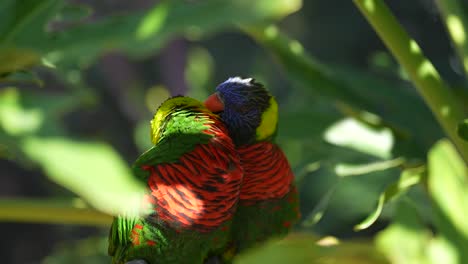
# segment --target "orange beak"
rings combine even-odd
[[[224,110],[224,105],[216,92],[208,97],[204,103],[205,107],[209,110],[214,113],[220,112]]]

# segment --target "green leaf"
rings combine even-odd
[[[0,24],[0,61],[9,63],[0,64],[0,79],[6,74],[16,72],[14,71],[25,69],[39,62],[41,54],[34,49],[34,43],[39,42],[44,39],[46,28],[46,24],[50,19],[58,10],[62,4],[62,0],[25,1],[18,1],[2,0],[0,6],[0,16],[2,20]]]
[[[458,124],[457,129],[457,133],[460,138],[466,141],[468,141],[468,119],[466,119],[464,120]]]
[[[298,41],[290,39],[285,35],[281,33],[276,26],[271,25],[267,27],[242,27],[248,34],[271,53],[283,67],[291,80],[300,84],[302,89],[309,94],[315,91],[314,96],[318,92],[322,95],[342,100],[348,102],[352,102],[353,105],[366,105],[365,100],[360,96],[347,89],[345,84],[332,77],[332,72],[306,53],[301,45]]]
[[[454,247],[453,243],[442,236],[437,236],[429,241],[428,245],[427,254],[428,262],[432,264],[444,263],[445,264],[455,264],[462,263],[459,257],[459,253],[456,247]]]
[[[46,28],[46,24],[58,11],[63,4],[63,0],[45,0],[41,1],[13,1],[13,3],[4,5],[9,8],[2,9],[0,13],[2,20],[5,19],[7,25],[0,36],[0,44],[7,46],[16,46],[31,45],[30,39],[40,40],[44,36]]]
[[[352,118],[346,118],[336,123],[326,130],[324,134],[324,139],[328,142],[332,144],[353,149],[355,150],[382,158],[387,158],[391,157],[391,153],[394,143],[394,139],[392,133],[388,128],[378,129],[372,128]]]
[[[335,192],[337,188],[338,183],[328,190],[326,194],[322,196],[322,197],[317,204],[310,214],[303,220],[302,225],[304,227],[309,227],[313,226],[319,222],[322,218],[329,204],[330,200]]]
[[[363,230],[366,229],[372,225],[377,220],[381,213],[382,212],[385,201],[385,195],[381,195],[379,198],[376,209],[364,220],[360,223],[354,226],[354,230],[357,231]]]
[[[424,167],[417,167],[419,168],[414,168],[403,171],[398,181],[390,185],[379,197],[375,210],[364,220],[360,223],[354,226],[354,230],[359,231],[367,228],[371,226],[377,220],[381,213],[383,209],[384,205],[388,203],[407,192],[411,187],[421,182],[425,169]]]
[[[427,230],[421,221],[414,206],[405,201],[401,201],[398,205],[395,218],[391,225],[377,235],[377,239],[376,242],[379,249],[394,263],[406,263],[415,264],[426,263],[426,247],[431,237],[429,230]]]
[[[315,237],[304,234],[293,234],[280,241],[271,241],[263,246],[251,250],[234,259],[234,264],[267,263],[278,264],[282,263],[301,264],[311,263],[318,264],[336,263],[359,264],[375,264],[388,263],[385,259],[375,248],[370,241],[356,240],[342,242],[332,237],[326,237],[318,241]]]
[[[431,149],[428,155],[429,171],[428,183],[429,191],[434,201],[456,230],[466,239],[468,239],[468,222],[465,220],[468,213],[468,171],[467,167],[452,144],[447,140],[441,140]]]
[[[143,185],[136,181],[129,168],[113,148],[108,145],[103,143],[79,141],[62,138],[38,138],[30,137],[21,142],[23,150],[30,158],[38,163],[45,171],[48,177],[57,183],[71,190],[82,197],[94,207],[104,212],[115,215],[117,214],[138,211],[140,203],[140,196],[144,190]]]
[[[405,159],[400,157],[392,160],[387,160],[381,161],[365,164],[348,164],[338,163],[335,167],[335,172],[338,176],[343,177],[361,175],[379,171],[383,171],[400,166],[405,163]]]
[[[10,135],[19,135],[23,134],[32,133],[38,130],[41,126],[43,122],[44,118],[44,113],[39,109],[26,109],[21,105],[20,100],[20,95],[19,91],[13,88],[9,88],[0,92],[0,128]]]
[[[27,67],[38,62],[41,56],[50,65],[55,65],[62,61],[89,62],[101,53],[116,49],[124,50],[134,55],[143,55],[154,52],[160,48],[169,40],[177,35],[198,36],[224,28],[232,28],[240,24],[248,25],[275,21],[298,10],[303,2],[299,0],[262,0],[253,2],[246,0],[224,1],[211,0],[191,2],[187,1],[161,1],[148,11],[136,12],[130,14],[106,17],[96,22],[79,24],[58,32],[46,32],[46,24],[61,10],[66,13],[69,8],[60,9],[64,6],[64,1],[60,0],[28,1],[14,1],[4,0],[0,6],[0,16],[4,22],[0,26],[0,61],[11,61],[13,65],[0,65],[0,75]],[[86,15],[86,12],[74,12],[79,16]],[[25,56],[21,53],[34,54],[33,59],[29,59],[31,55]],[[19,52],[11,53],[12,49],[23,51]]]
[[[299,9],[302,2],[298,0],[262,0],[253,2],[246,0],[224,1],[207,0],[194,2],[180,1],[162,1],[146,12],[134,13],[123,16],[111,16],[96,22],[77,26],[56,34],[52,37],[37,41],[30,48],[49,54],[47,58],[53,65],[63,59],[71,60],[79,59],[83,56],[92,60],[96,55],[109,50],[122,49],[134,55],[143,55],[154,52],[160,48],[170,39],[177,35],[199,35],[209,33],[224,28],[231,28],[239,24],[255,24],[279,19]]]
[[[3,79],[8,77],[8,75],[17,71],[26,69],[36,64],[40,61],[40,54],[30,50],[25,49],[6,47],[2,47],[0,44],[0,61],[5,62],[10,62],[8,63],[0,63],[0,83]]]
[[[441,137],[442,133],[430,111],[415,91],[407,88],[406,82],[392,81],[352,67],[344,67],[340,65],[325,65],[314,58],[304,49],[298,41],[290,38],[283,33],[275,25],[265,27],[247,27],[243,28],[249,35],[271,54],[281,66],[297,90],[310,101],[319,96],[332,101],[328,104],[338,102],[337,107],[342,106],[344,102],[356,111],[365,110],[379,116],[382,120],[382,124],[391,129],[396,139],[394,143],[399,155],[409,154],[424,159],[426,151],[433,142]],[[426,131],[422,135],[419,131]],[[419,134],[416,138],[413,134]]]

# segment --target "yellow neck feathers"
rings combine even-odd
[[[272,136],[275,132],[277,127],[278,117],[278,106],[276,101],[273,96],[270,99],[270,105],[262,115],[261,122],[259,126],[256,131],[256,137],[257,141],[261,141],[267,139]]]

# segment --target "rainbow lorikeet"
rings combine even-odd
[[[180,263],[201,264],[211,255],[224,248],[228,241],[228,234],[239,196],[243,173],[238,155],[225,127],[218,116],[207,110],[202,103],[190,98],[178,96],[166,100],[158,109],[151,123],[151,138],[154,145],[137,159],[133,166],[134,174],[148,187],[142,202],[144,208],[149,208],[149,214],[137,217],[115,217],[110,231],[108,252],[113,258],[113,263],[144,263],[151,264]]]
[[[285,236],[300,217],[297,191],[294,182],[294,176],[286,157],[280,148],[273,142],[277,132],[278,112],[278,106],[274,97],[268,92],[264,86],[253,79],[243,79],[235,77],[227,80],[219,85],[216,90],[205,102],[205,106],[214,113],[218,113],[227,127],[230,135],[236,145],[244,171],[244,175],[238,208],[234,218],[231,246],[224,252],[222,260],[229,263],[233,255],[271,238],[279,238]]]

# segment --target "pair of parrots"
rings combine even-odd
[[[177,96],[166,100],[158,109],[151,123],[151,138],[154,146],[138,157],[132,168],[134,173],[147,187],[142,204],[149,212],[144,216],[119,216],[114,219],[109,236],[109,250],[113,263],[139,263],[156,264],[179,263],[183,264],[230,263],[235,255],[269,239],[286,235],[299,218],[298,194],[294,184],[294,176],[285,155],[274,142],[278,118],[278,106],[275,99],[264,86],[252,79],[233,77],[220,84],[204,104],[192,98]]]

